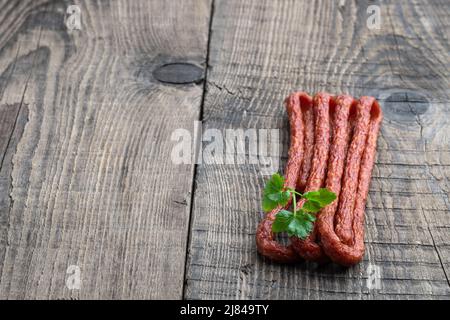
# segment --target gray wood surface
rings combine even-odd
[[[334,93],[346,92],[355,95],[375,95],[383,103],[385,118],[379,144],[379,153],[367,207],[367,251],[364,261],[354,268],[344,269],[331,265],[319,266],[309,263],[287,266],[270,263],[257,255],[254,240],[256,227],[262,216],[260,206],[261,193],[266,177],[262,176],[258,165],[225,166],[203,165],[198,167],[193,213],[185,295],[188,299],[223,298],[263,299],[308,298],[318,299],[419,298],[450,298],[449,268],[450,228],[449,197],[450,157],[449,50],[450,5],[448,1],[359,1],[233,1],[217,0],[214,11],[206,98],[203,111],[204,128],[280,128],[287,134],[287,121],[282,103],[284,97],[296,89],[312,92],[324,90]],[[371,30],[366,25],[368,5],[380,4],[382,21],[380,30]],[[373,270],[379,270],[381,278],[378,286],[368,285],[368,279]]]
[[[0,299],[164,298],[177,299],[301,299],[394,299],[399,298],[450,299],[450,90],[450,41],[450,4],[448,0],[411,1],[301,0],[95,0],[76,1],[0,0]],[[174,164],[170,159],[173,129],[184,128],[192,132],[195,120],[201,119],[203,130],[235,128],[280,129],[283,153],[280,171],[285,163],[288,145],[287,120],[282,102],[286,95],[297,89],[313,93],[319,91],[376,96],[382,104],[385,114],[366,214],[366,256],[360,265],[347,269],[332,265],[319,266],[304,262],[294,266],[274,264],[257,255],[254,238],[256,227],[261,218],[261,192],[267,177],[264,165]],[[82,30],[69,30],[64,23],[69,5],[80,6]],[[381,6],[381,29],[375,30],[367,28],[368,5]],[[70,265],[79,266],[81,281],[79,290],[66,285],[72,274],[67,272]],[[379,283],[371,283],[375,269],[380,273]]]
[[[174,165],[170,160],[170,136],[174,127],[190,128],[199,117],[203,88],[201,84],[172,85],[159,83],[152,76],[152,71],[164,64],[176,61],[194,63],[202,66],[206,59],[210,8],[210,0],[168,1],[0,1],[0,151],[3,159],[0,174],[0,298],[38,299],[57,298],[181,298],[194,165]],[[64,23],[67,7],[72,4],[78,5],[81,11],[82,30],[69,30]],[[65,285],[71,275],[66,273],[70,264],[80,267],[81,284],[79,291]]]

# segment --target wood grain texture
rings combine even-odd
[[[385,114],[366,213],[366,253],[363,263],[347,270],[333,265],[319,266],[309,263],[288,266],[275,264],[265,260],[256,253],[255,230],[262,217],[260,206],[261,192],[267,176],[262,176],[259,165],[200,165],[197,170],[185,293],[186,299],[287,299],[358,299],[435,298],[450,299],[450,199],[450,138],[450,91],[450,45],[447,31],[450,27],[450,7],[447,1],[331,1],[215,0],[207,88],[203,114],[203,128],[279,128],[287,135],[287,121],[281,101],[296,89],[313,93],[324,90],[334,93],[349,93],[355,96],[374,95],[381,101]],[[380,30],[370,30],[366,25],[368,5],[380,5],[382,22]],[[374,288],[367,284],[373,267],[380,269],[380,286]],[[283,142],[286,157],[287,141],[284,137]]]
[[[192,129],[193,121],[199,118],[203,88],[201,84],[172,85],[159,83],[152,76],[152,71],[162,64],[176,62],[192,63],[203,67],[206,59],[210,10],[210,0],[150,1],[0,1],[0,152],[2,159],[0,179],[0,298],[31,299],[64,298],[181,298],[194,165],[175,165],[170,161],[171,133],[176,128]],[[81,10],[82,30],[68,30],[64,23],[67,6],[77,4]],[[66,272],[69,265],[79,266],[81,273],[81,289],[71,291],[66,285],[69,276]]]

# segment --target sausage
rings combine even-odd
[[[313,156],[311,170],[305,190],[305,192],[317,190],[323,186],[325,180],[328,158],[330,142],[330,105],[332,97],[326,93],[319,93],[314,97],[315,127],[315,135],[314,154]],[[316,242],[317,232],[314,228],[308,238],[304,240],[297,237],[291,237],[292,244],[296,252],[302,257],[307,260],[319,262],[325,262],[327,258],[319,244]],[[306,200],[302,198],[297,205],[301,208]]]
[[[291,142],[285,176],[285,188],[304,188],[303,192],[313,191],[323,187],[326,176],[325,187],[337,194],[338,200],[323,209],[317,216],[317,221],[310,236],[304,240],[291,236],[292,245],[284,246],[275,241],[271,228],[276,215],[283,207],[279,207],[268,213],[258,226],[256,237],[257,249],[263,255],[277,262],[295,262],[302,258],[317,262],[324,262],[329,259],[341,265],[348,266],[358,263],[364,255],[364,213],[376,151],[376,143],[382,119],[382,111],[377,101],[371,97],[362,97],[356,102],[351,96],[345,95],[339,96],[334,99],[327,93],[318,93],[313,100],[305,92],[291,94],[286,100],[286,108],[289,116]],[[298,202],[299,208],[305,203],[303,199]],[[307,154],[312,152],[312,158]],[[283,208],[289,208],[290,203]]]
[[[304,146],[304,128],[301,104],[310,102],[313,99],[305,93],[300,92],[292,94],[287,98],[285,103],[288,115],[290,127],[290,145],[287,163],[285,173],[285,188],[295,188],[297,179],[302,161]],[[256,242],[259,253],[268,258],[274,261],[288,263],[297,261],[300,259],[297,253],[293,250],[292,245],[285,246],[277,242],[272,231],[272,225],[276,215],[283,208],[280,206],[268,213],[258,226],[256,234]],[[285,207],[290,207],[290,203]]]
[[[373,97],[361,97],[358,104],[353,137],[347,155],[345,172],[343,174],[341,190],[339,174],[342,170],[343,159],[330,157],[330,165],[327,180],[327,188],[334,192],[340,192],[339,205],[333,204],[324,208],[318,218],[317,225],[320,234],[322,247],[327,256],[333,261],[344,266],[350,266],[360,262],[364,254],[364,211],[370,183],[371,173],[373,168],[376,151],[376,144],[382,118],[382,110]]]
[[[332,140],[329,156],[326,187],[333,192],[339,197],[340,187],[340,183],[344,166],[349,139],[350,131],[349,118],[351,106],[355,102],[351,96],[344,95],[336,97],[333,115]],[[326,255],[321,246],[317,242],[313,242],[317,240],[317,234],[321,237],[320,229],[316,226],[314,230],[315,232],[306,240],[302,244],[304,252],[315,252],[314,257],[311,254],[303,255],[306,259],[318,262],[323,262],[327,260]],[[330,210],[334,212],[338,206],[338,201],[334,201],[320,213],[318,219],[324,210]]]
[[[304,156],[301,167],[297,182],[297,190],[300,192],[304,192],[311,169],[312,162],[314,151],[315,128],[314,115],[314,110],[312,107],[312,99],[309,104],[302,104],[302,109],[305,129],[304,134]]]
[[[337,161],[334,159],[342,159],[340,166],[343,168],[348,143],[349,129],[348,120],[350,112],[350,108],[354,100],[349,96],[340,96],[335,99],[334,104],[331,109],[332,118],[330,120],[332,127],[330,134],[332,137],[332,143],[330,147],[328,170],[327,179],[334,177],[334,180],[340,180],[341,174],[332,173],[340,169],[329,165]],[[294,240],[299,246],[304,253],[303,256],[304,258],[318,262],[323,262],[327,260],[324,253],[319,244],[317,242],[319,235],[316,227],[309,238],[304,241]],[[329,205],[332,206],[337,206],[338,200]],[[318,188],[317,185],[312,187],[310,191]],[[330,190],[338,194],[339,194],[339,190]]]
[[[365,145],[370,119],[370,109],[374,99],[367,99],[363,97],[357,107],[357,114],[354,132],[350,146],[347,153],[347,157],[342,186],[342,194],[339,205],[339,210],[336,214],[335,219],[335,231],[338,236],[344,243],[349,244],[352,240],[352,224],[354,207],[359,173],[362,155],[366,146]]]

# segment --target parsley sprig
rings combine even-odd
[[[293,189],[284,187],[285,178],[277,173],[270,178],[265,187],[263,197],[263,211],[268,212],[279,206],[285,207],[292,196],[292,211],[284,209],[279,211],[272,226],[273,233],[287,232],[288,236],[295,236],[302,239],[306,239],[313,229],[313,224],[316,219],[316,213],[333,202],[336,198],[336,194],[325,188],[320,189],[316,191],[312,191],[302,194]],[[297,208],[297,197],[307,199],[301,208]]]

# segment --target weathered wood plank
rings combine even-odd
[[[4,155],[0,173],[0,298],[182,298],[182,293],[193,171],[193,165],[174,165],[170,160],[171,132],[178,127],[190,129],[194,120],[199,118],[203,86],[197,73],[194,82],[177,85],[158,82],[151,73],[163,64],[174,62],[192,63],[201,67],[206,60],[210,10],[210,0],[151,1],[75,1],[81,11],[82,30],[69,30],[64,23],[66,9],[73,1],[23,1],[0,1],[0,153]],[[80,290],[70,290],[66,283],[73,274],[66,273],[70,264],[80,267]]]
[[[15,126],[16,121],[19,111],[21,103],[17,103],[12,105],[6,104],[0,106],[0,150],[1,162],[3,162],[6,151],[10,142],[11,136]]]
[[[357,299],[380,298],[450,298],[449,211],[450,146],[448,134],[450,130],[449,114],[450,48],[446,32],[450,27],[450,9],[447,1],[271,1],[232,1],[216,0],[213,19],[207,90],[203,114],[203,128],[260,128],[279,128],[287,135],[287,122],[282,102],[287,94],[297,89],[313,92],[322,91],[360,95],[373,95],[379,98],[386,114],[379,143],[379,153],[367,208],[367,251],[363,262],[354,268],[344,269],[331,265],[321,267],[308,263],[289,266],[274,264],[257,255],[254,237],[256,227],[261,218],[260,197],[266,176],[261,175],[261,165],[202,165],[198,167],[187,270],[185,297],[189,299],[218,298],[272,298]],[[380,5],[382,22],[380,30],[371,30],[366,25],[368,5]],[[369,286],[367,281],[374,267],[381,271],[379,287]],[[285,136],[282,140],[286,155],[287,143]]]

